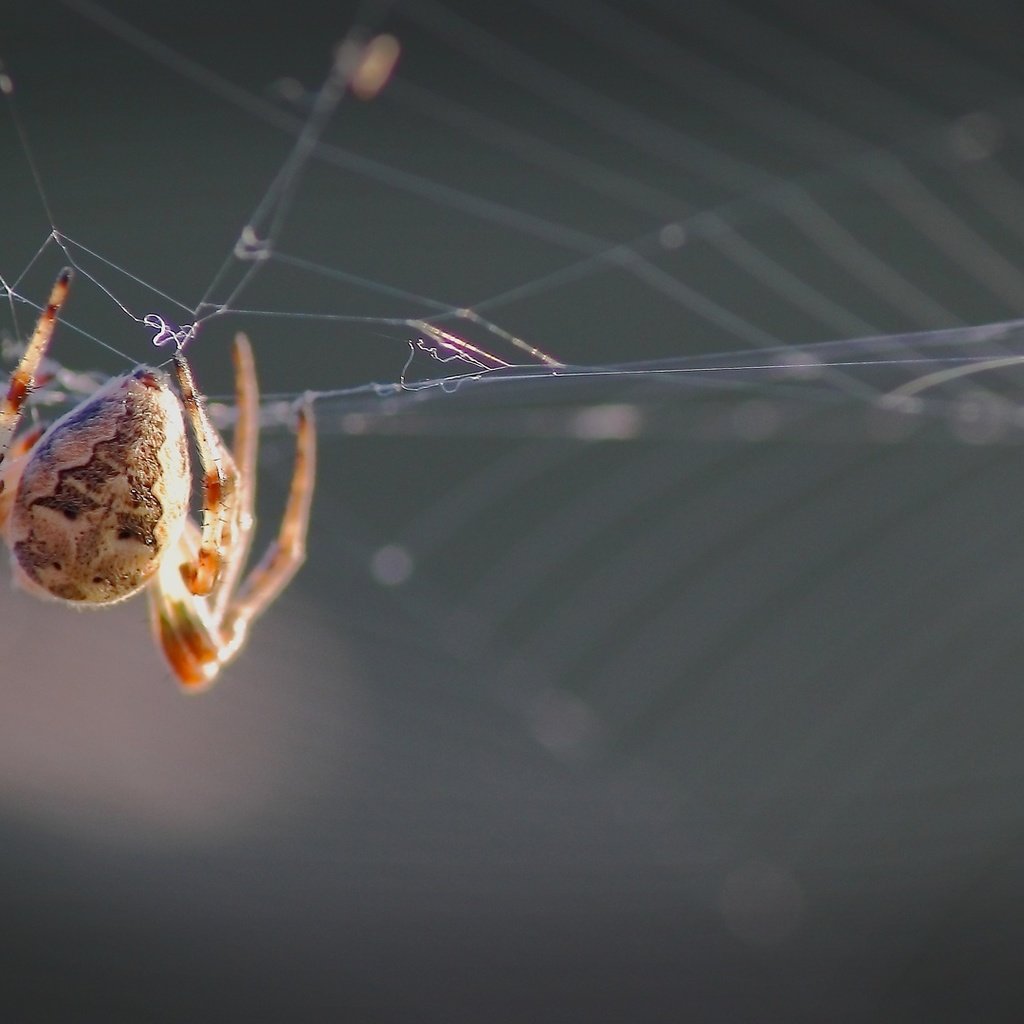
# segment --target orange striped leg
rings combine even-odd
[[[59,312],[67,296],[73,272],[66,267],[58,277],[52,289],[46,306],[39,316],[31,339],[25,352],[11,376],[7,392],[0,404],[0,467],[6,457],[14,435],[20,422],[24,405],[36,382],[37,372],[53,335]],[[3,482],[0,478],[0,492],[3,488]]]
[[[204,474],[202,487],[203,503],[201,543],[195,559],[180,566],[181,574],[192,594],[202,596],[210,594],[220,574],[226,552],[231,549],[236,531],[237,517],[236,495],[238,472],[232,455],[209,419],[195,386],[190,367],[183,354],[179,352],[174,355],[175,370],[183,405],[194,434]]]
[[[195,560],[202,543],[200,529],[190,521],[181,540],[183,554],[163,569],[156,584],[149,589],[151,623],[172,672],[186,692],[200,692],[214,683],[222,667],[234,658],[244,645],[249,625],[273,602],[303,563],[315,476],[316,436],[311,404],[306,404],[299,412],[295,468],[280,534],[251,574],[242,583],[236,596],[228,591],[225,611],[220,611],[221,595],[209,599],[192,592],[174,563],[182,561],[188,564]],[[224,553],[225,567],[240,564],[248,541],[239,534],[239,546]]]
[[[233,597],[239,580],[244,571],[253,538],[255,521],[254,511],[259,429],[259,391],[251,345],[247,336],[241,332],[236,335],[232,352],[235,375],[236,401],[236,418],[232,434],[232,452],[237,470],[236,501],[237,505],[236,530],[231,547],[225,552],[219,577],[211,596],[216,620],[222,620],[225,609]]]
[[[260,561],[242,583],[228,610],[223,630],[225,637],[245,632],[249,624],[266,610],[292,579],[305,560],[308,528],[315,482],[316,462],[316,431],[312,403],[308,401],[300,407],[298,417],[296,455],[291,485],[280,532]]]

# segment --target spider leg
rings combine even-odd
[[[236,588],[239,577],[244,569],[252,543],[255,521],[254,511],[259,425],[259,390],[251,346],[247,336],[240,332],[235,337],[232,353],[235,373],[236,401],[236,419],[233,431],[232,450],[237,471],[236,501],[237,505],[237,520],[235,536],[223,562],[221,572],[210,596],[218,620],[222,618],[226,606]]]
[[[44,424],[37,424],[14,438],[7,453],[12,460],[28,453],[45,432],[46,428]]]
[[[157,582],[148,588],[150,619],[153,631],[162,648],[168,664],[179,683],[188,692],[198,692],[212,684],[224,662],[237,652],[224,650],[219,641],[217,626],[209,600],[193,594],[178,566],[194,562],[198,556],[202,542],[200,528],[193,522],[189,521],[181,538],[177,557],[168,557],[163,564]]]
[[[65,267],[54,284],[47,303],[39,317],[27,348],[11,376],[7,392],[0,404],[0,466],[7,456],[14,435],[20,422],[24,405],[35,384],[37,371],[53,335],[59,311],[67,296],[73,271]],[[0,492],[5,483],[0,478]]]
[[[0,533],[4,529],[15,492],[25,466],[22,458],[29,452],[45,431],[45,426],[37,425],[14,438],[7,453],[9,458],[6,464],[0,468]]]
[[[299,409],[295,466],[280,533],[259,563],[234,591],[252,540],[252,507],[258,425],[258,393],[248,340],[240,335],[235,342],[236,381],[238,392],[238,419],[235,430],[234,451],[239,473],[235,492],[238,521],[221,559],[223,567],[210,596],[197,595],[181,565],[199,565],[206,536],[194,522],[187,523],[180,543],[180,557],[167,559],[156,585],[149,588],[150,621],[174,675],[187,692],[198,692],[213,684],[221,668],[235,657],[245,641],[248,627],[283,590],[305,559],[306,539],[315,475],[315,428],[311,402]],[[211,427],[212,446],[221,441]]]
[[[208,595],[213,589],[223,566],[225,555],[233,546],[238,518],[236,495],[238,484],[238,471],[231,453],[210,421],[196,389],[189,364],[179,351],[174,357],[175,372],[184,408],[192,427],[204,473],[203,486],[202,536],[196,556],[180,564],[180,572],[190,592],[198,596]]]
[[[316,462],[316,432],[312,403],[307,400],[298,410],[296,454],[292,480],[280,531],[260,561],[243,581],[227,610],[222,632],[226,636],[244,635],[248,625],[268,607],[288,584],[305,560],[307,534],[315,480]]]

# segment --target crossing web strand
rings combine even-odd
[[[266,419],[288,422],[290,403],[307,394],[317,402],[328,430],[476,430],[588,437],[603,408],[634,409],[632,436],[651,436],[666,407],[689,407],[669,432],[722,431],[721,409],[763,400],[767,423],[803,422],[810,407],[845,405],[844,429],[869,433],[880,413],[957,420],[968,406],[1000,435],[1017,430],[1014,371],[1023,276],[1013,268],[1024,191],[1014,178],[1013,88],[992,69],[965,72],[988,87],[984,105],[964,110],[893,90],[738,7],[698,26],[736,50],[716,64],[687,42],[686,16],[673,9],[641,16],[600,0],[568,0],[536,6],[528,32],[514,32],[498,18],[427,0],[378,11],[320,50],[329,71],[313,86],[279,68],[258,70],[255,88],[111,6],[72,0],[67,17],[102,44],[155,71],[172,95],[218,107],[228,120],[274,138],[279,153],[208,277],[184,290],[80,230],[66,198],[53,191],[16,106],[14,73],[3,72],[10,119],[47,232],[28,260],[3,278],[15,337],[23,335],[54,260],[72,264],[117,329],[99,332],[70,308],[65,328],[131,364],[151,358],[143,342],[205,348],[214,332],[243,328],[287,349],[297,334],[315,339],[316,373],[268,401]],[[839,100],[830,119],[792,91],[801,68],[825,73]],[[910,264],[883,242],[893,223],[928,255]],[[789,64],[773,63],[743,40],[759,36],[788,56]],[[204,148],[193,146],[182,174],[201,161]],[[357,233],[350,228],[360,207],[372,209]],[[877,118],[863,120],[864,96],[877,105]],[[475,188],[462,170],[472,162],[481,168]]]

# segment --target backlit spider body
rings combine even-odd
[[[134,595],[152,579],[165,552],[179,540],[186,521],[190,497],[190,471],[184,419],[167,377],[155,370],[141,368],[131,374],[115,378],[92,397],[53,424],[28,453],[15,490],[7,527],[7,538],[19,582],[25,589],[67,602],[106,605]]]
[[[71,279],[67,270],[59,278],[0,407],[0,529],[9,547],[16,580],[31,593],[83,607],[104,607],[148,588],[152,626],[173,672],[186,689],[205,688],[242,646],[249,624],[276,598],[302,563],[314,479],[315,435],[310,404],[300,409],[295,470],[280,536],[254,570],[241,581],[252,538],[259,398],[251,349],[245,335],[237,335],[234,349],[238,411],[233,447],[229,450],[206,416],[187,361],[179,351],[174,358],[174,374],[180,398],[172,389],[170,376],[147,366],[115,378],[44,431],[13,438]],[[202,528],[188,516],[192,488],[186,422],[190,423],[204,471]]]

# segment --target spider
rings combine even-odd
[[[188,362],[180,350],[172,357],[177,396],[162,370],[144,366],[114,378],[50,426],[14,436],[70,286],[72,271],[64,270],[59,276],[0,405],[0,530],[9,548],[16,581],[28,592],[83,608],[108,606],[148,589],[151,626],[174,675],[186,691],[205,690],[242,647],[250,624],[274,601],[303,563],[315,472],[315,425],[310,401],[299,408],[295,465],[280,534],[254,569],[241,579],[253,537],[259,399],[252,350],[244,333],[233,340],[238,415],[230,450],[209,421]],[[188,419],[204,472],[202,527],[189,517],[192,483],[185,423]]]

